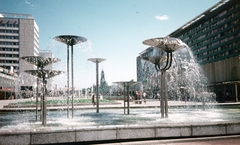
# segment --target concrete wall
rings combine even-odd
[[[38,131],[24,132],[16,132],[18,133],[10,132],[0,132],[0,145],[7,144],[44,144],[57,143],[80,142],[92,141],[107,140],[116,140],[131,139],[158,138],[189,137],[208,136],[231,135],[236,134],[240,134],[240,122],[234,122],[224,122],[202,123],[197,123],[187,124],[183,123],[175,124],[165,124],[151,125],[117,126],[109,126],[91,127],[75,129],[61,130]]]
[[[209,83],[221,82],[232,81],[239,81],[240,79],[240,58],[238,55],[237,57],[233,57],[226,59],[211,63],[203,65],[202,64],[203,71],[205,75],[209,80]]]

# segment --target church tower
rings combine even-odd
[[[103,69],[101,72],[100,85],[101,87],[105,82],[105,77]]]
[[[100,93],[104,95],[108,93],[109,91],[109,87],[105,79],[105,75],[103,69],[101,72],[100,85],[99,90],[100,88]]]

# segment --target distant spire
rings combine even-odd
[[[105,82],[105,75],[103,70],[103,68],[101,72],[100,85]]]

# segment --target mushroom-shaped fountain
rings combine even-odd
[[[139,82],[131,81],[123,81],[119,82],[113,82],[124,87],[124,115],[125,113],[125,109],[126,107],[125,102],[127,101],[127,113],[129,116],[130,112],[130,108],[129,101],[130,103],[129,96],[129,87],[130,87],[138,83]],[[127,88],[126,92],[125,93],[125,88]],[[125,97],[127,96],[127,100],[126,99]]]
[[[158,38],[148,39],[144,41],[143,40],[143,44],[148,45],[157,49],[158,50],[163,51],[167,53],[167,57],[165,58],[161,56],[149,57],[142,57],[142,59],[146,60],[154,64],[155,64],[155,68],[157,71],[161,70],[161,117],[164,118],[164,108],[165,110],[165,116],[167,119],[168,115],[168,104],[167,89],[165,80],[165,76],[166,70],[167,70],[171,67],[172,63],[172,53],[178,49],[187,47],[187,45],[180,40],[180,39],[167,36],[167,37]],[[166,63],[164,67],[160,68],[160,63],[162,63],[165,59],[166,61]]]
[[[101,62],[106,60],[107,59],[99,58],[89,58],[88,61],[93,61],[91,62],[96,63],[96,97],[97,105],[96,103],[97,108],[96,109],[96,113],[99,113],[99,97],[98,88],[99,90],[98,79],[99,74],[98,71],[98,64],[101,63]]]
[[[72,96],[72,119],[74,116],[74,107],[73,103],[74,91],[74,82],[73,65],[73,45],[74,45],[87,41],[87,39],[83,37],[79,36],[71,35],[62,35],[54,37],[54,40],[61,42],[67,45],[67,98],[68,96],[67,103],[67,116],[69,119],[69,46],[71,46],[71,69],[72,85],[72,93],[73,91]]]
[[[36,66],[37,66],[37,70],[27,70],[23,71],[34,76],[38,78],[42,78],[43,84],[43,95],[41,99],[41,108],[42,114],[41,112],[42,125],[46,125],[46,96],[45,98],[46,90],[46,83],[48,82],[45,80],[60,74],[62,72],[60,71],[48,70],[44,70],[44,67],[50,64],[60,61],[60,59],[56,58],[49,58],[51,57],[45,58],[41,56],[25,56],[20,58],[22,59]],[[36,119],[37,121],[38,111],[38,87],[37,88],[36,105]],[[38,79],[36,80],[38,81]],[[37,83],[38,86],[38,82]]]

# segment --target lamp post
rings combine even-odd
[[[54,37],[55,40],[63,43],[67,45],[67,116],[69,119],[69,95],[70,97],[69,88],[69,46],[71,46],[71,71],[72,87],[72,119],[74,116],[74,106],[73,102],[74,92],[74,78],[73,74],[74,76],[73,69],[73,45],[83,42],[87,41],[87,39],[83,37],[71,35],[62,35]]]
[[[98,88],[99,90],[98,83],[98,74],[99,76],[98,71],[98,66],[100,62],[101,64],[101,62],[106,60],[107,59],[99,58],[89,58],[88,61],[93,61],[91,62],[96,63],[96,97],[97,101],[96,99],[97,102],[96,107],[97,105],[96,112],[99,113],[99,99]]]

